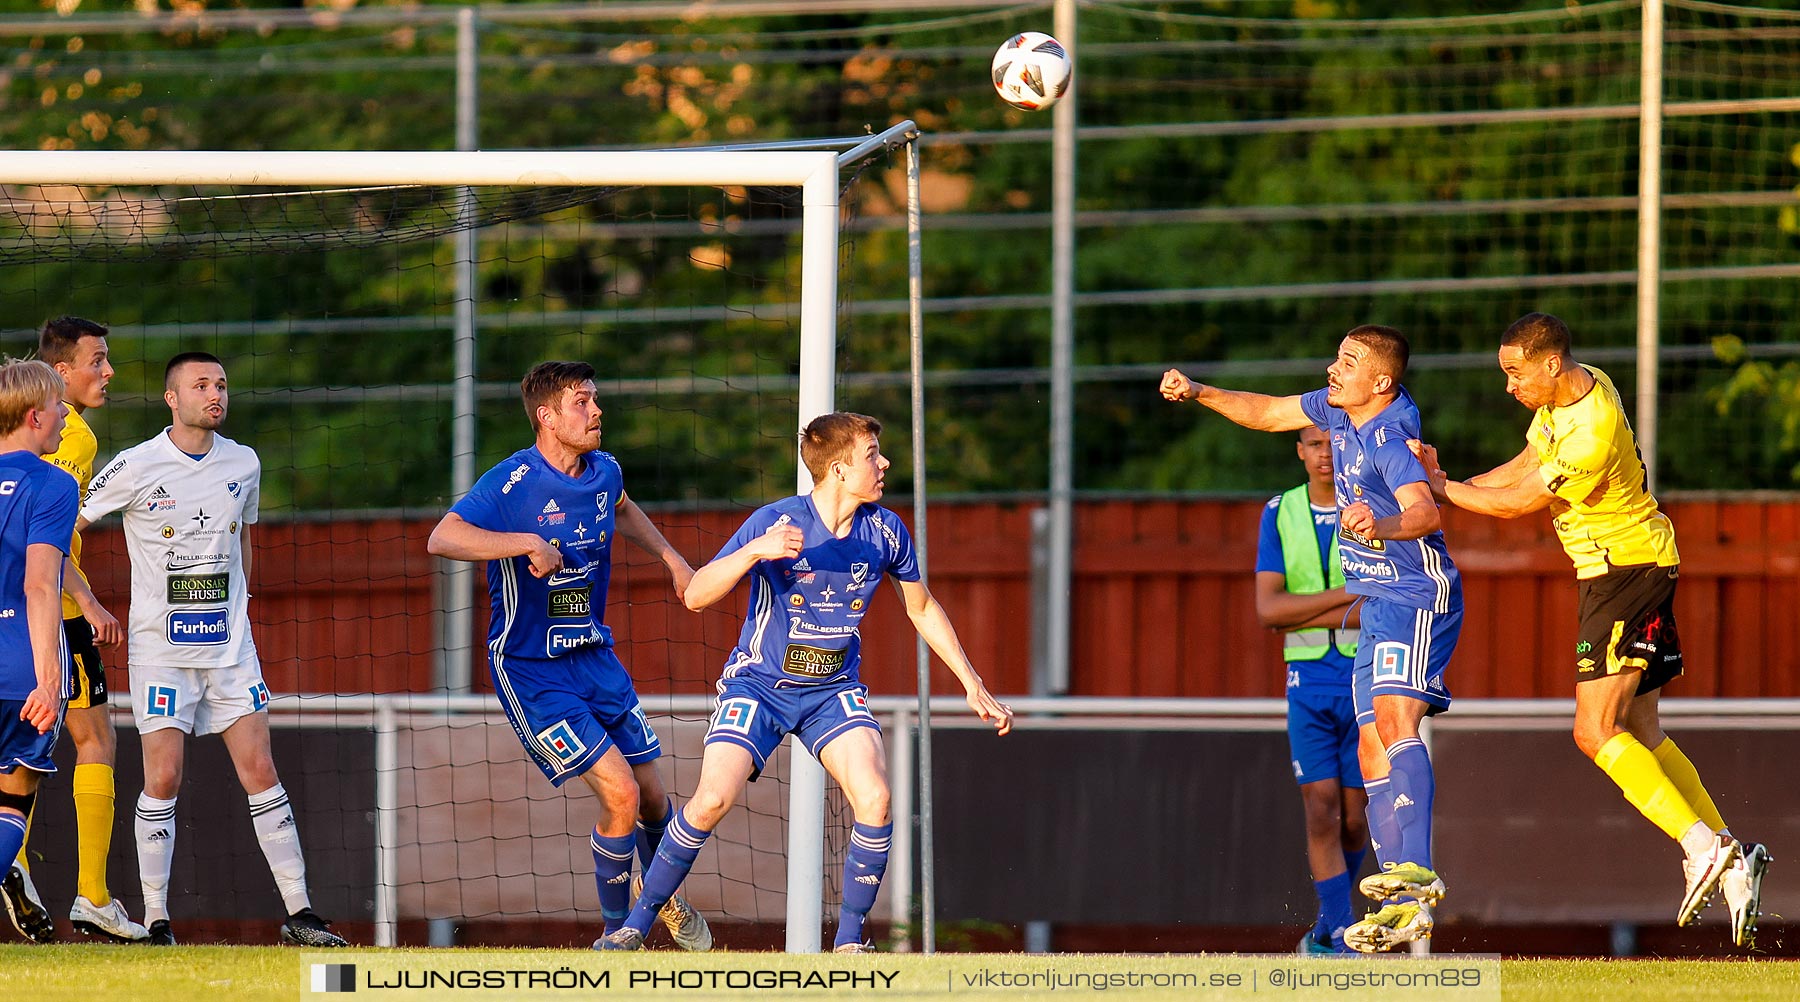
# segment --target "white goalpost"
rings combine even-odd
[[[769,146],[616,152],[209,152],[0,151],[0,185],[144,187],[154,186],[325,189],[427,186],[448,188],[719,187],[760,186],[799,189],[801,213],[798,370],[796,428],[837,407],[841,172],[876,153],[915,143],[919,132],[907,121],[874,136]],[[826,849],[826,778],[822,767],[791,737],[786,865],[786,949],[809,954],[820,950]],[[909,206],[913,405],[921,405],[920,296],[916,206]],[[474,384],[458,359],[454,449],[474,452],[474,397],[459,384]],[[923,446],[920,414],[912,414],[918,551],[922,572],[925,565]],[[481,586],[473,572],[463,574],[441,611],[448,621],[467,625]],[[376,946],[396,944],[396,917],[392,888],[376,889]],[[450,632],[445,658],[471,658],[470,628]],[[908,155],[909,201],[916,201],[918,157]],[[388,845],[394,837],[391,815],[383,814],[377,840]],[[797,463],[796,492],[812,489],[805,465]],[[924,880],[930,881],[929,817],[926,813]],[[910,877],[911,864],[895,866],[895,876]],[[687,795],[669,776],[672,793]],[[893,739],[912,740],[912,730]]]

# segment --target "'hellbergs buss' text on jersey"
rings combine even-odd
[[[793,525],[804,532],[803,549],[795,559],[758,561],[749,572],[751,587],[749,611],[737,645],[726,661],[723,679],[748,673],[777,688],[857,681],[860,662],[860,624],[884,576],[907,582],[920,580],[911,535],[895,513],[876,504],[864,504],[854,513],[848,535],[840,540],[825,526],[808,494],[779,500],[756,511],[718,553],[715,560],[735,552],[777,525]]]
[[[63,471],[43,462],[37,455],[25,450],[0,455],[0,536],[7,544],[0,548],[0,700],[26,700],[37,686],[24,587],[28,546],[48,543],[67,553],[78,508],[78,491],[74,480]],[[66,652],[64,658],[65,689],[68,670]]]
[[[260,462],[253,449],[215,434],[211,450],[198,461],[180,450],[165,432],[120,453],[91,483],[80,514],[91,523],[120,510],[131,568],[130,660],[133,665],[192,668],[230,667],[256,656],[247,613],[248,592],[241,545],[244,527],[258,521]]]
[[[519,451],[487,472],[450,510],[470,524],[487,531],[533,533],[549,541],[562,552],[565,568],[543,579],[531,575],[529,558],[520,556],[487,562],[487,574],[493,605],[489,631],[489,650],[503,657],[542,659],[559,657],[589,645],[612,646],[613,636],[604,619],[611,569],[616,506],[624,495],[622,469],[611,454],[599,451],[585,454],[582,475],[571,478],[556,468],[533,446]]]
[[[1383,410],[1358,429],[1341,409],[1327,403],[1327,388],[1303,394],[1300,401],[1307,417],[1331,435],[1337,502],[1340,511],[1356,502],[1366,502],[1377,520],[1401,513],[1393,489],[1413,483],[1429,483],[1425,470],[1406,444],[1409,439],[1419,439],[1421,423],[1417,406],[1405,389]],[[1461,608],[1460,578],[1439,530],[1417,540],[1370,540],[1339,526],[1340,553],[1347,591],[1443,614]]]

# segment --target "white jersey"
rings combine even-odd
[[[91,483],[80,516],[90,522],[122,509],[132,585],[129,621],[130,664],[194,668],[228,667],[256,656],[247,613],[248,595],[241,544],[245,527],[257,521],[261,462],[252,449],[215,434],[211,450],[198,461],[180,450],[165,432],[120,453]]]

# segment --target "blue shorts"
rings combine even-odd
[[[1452,699],[1442,676],[1458,642],[1462,617],[1461,609],[1442,614],[1374,598],[1366,598],[1361,605],[1361,635],[1353,677],[1356,718],[1359,726],[1374,723],[1373,697],[1377,695],[1401,695],[1427,703],[1429,716],[1446,711]]]
[[[1329,688],[1301,687],[1288,689],[1288,739],[1296,782],[1301,785],[1326,780],[1336,780],[1344,787],[1361,789],[1364,785],[1357,753],[1359,737],[1353,698],[1347,685]]]
[[[63,717],[60,710],[56,721],[48,733],[40,734],[35,727],[19,717],[25,704],[25,700],[0,700],[0,771],[9,773],[20,766],[38,773],[49,774],[59,771],[52,760],[52,754],[61,731]]]
[[[795,733],[815,759],[833,738],[856,728],[881,729],[867,705],[867,688],[860,683],[775,688],[751,676],[740,676],[720,680],[718,705],[711,719],[704,744],[731,743],[751,752],[755,769],[750,780],[758,778],[770,755],[788,733]]]
[[[648,723],[627,672],[610,647],[588,646],[554,659],[527,659],[489,656],[497,699],[526,751],[555,787],[572,777],[582,775],[612,747],[617,746],[627,763],[635,765],[655,760],[661,753],[659,739]]]

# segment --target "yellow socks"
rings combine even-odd
[[[107,862],[115,819],[115,791],[113,767],[102,763],[86,763],[76,765],[73,776],[73,796],[77,820],[78,848],[78,893],[99,907],[104,907],[112,900],[106,882]]]
[[[1670,737],[1666,739],[1654,749],[1654,755],[1669,779],[1706,825],[1715,832],[1726,831],[1727,826],[1700,778],[1695,767]]]
[[[1700,819],[1694,808],[1665,772],[1657,757],[1629,732],[1621,732],[1606,743],[1593,760],[1621,789],[1626,799],[1648,819],[1673,839],[1679,841]]]

